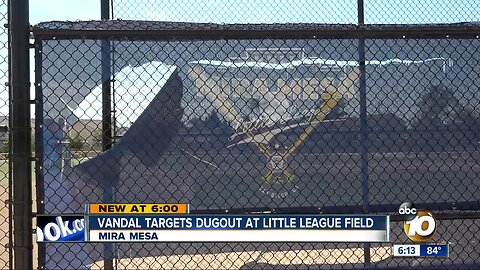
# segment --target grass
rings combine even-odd
[[[0,185],[5,186],[8,184],[8,160],[0,160]]]
[[[0,160],[0,186],[6,186],[8,185],[9,167],[8,160]],[[35,177],[35,163],[32,163],[32,178],[34,181]]]
[[[8,184],[8,179],[9,171],[8,160],[4,159],[0,159],[0,186],[7,186]],[[75,166],[89,159],[88,157],[83,157],[85,158],[73,158],[72,161],[72,166]],[[32,166],[32,179],[35,180],[35,164],[33,161]]]

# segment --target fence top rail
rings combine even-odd
[[[240,39],[319,39],[323,38],[342,39],[351,39],[368,38],[375,39],[404,38],[408,39],[429,38],[435,39],[456,38],[478,38],[480,34],[480,22],[471,22],[448,24],[380,24],[359,25],[351,24],[317,24],[307,23],[285,24],[226,24],[204,23],[174,22],[138,21],[126,20],[112,20],[110,21],[79,21],[75,22],[61,21],[42,22],[32,27],[34,37],[42,39],[109,39],[132,40],[197,40]]]

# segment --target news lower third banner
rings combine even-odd
[[[181,215],[169,216],[137,215],[89,215],[88,220],[88,241],[95,242],[389,242],[389,217],[374,215],[276,215]]]
[[[86,206],[84,215],[63,214],[59,215],[37,215],[37,242],[389,242],[390,224],[389,216],[383,215],[287,215],[265,214],[235,215],[201,215],[189,214],[189,204],[91,204]]]
[[[128,215],[137,214],[189,214],[189,204],[89,204],[86,208],[86,214],[130,214]]]

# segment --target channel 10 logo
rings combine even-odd
[[[413,204],[409,202],[404,202],[399,208],[399,214],[403,217],[404,221],[404,232],[412,241],[417,242],[426,242],[433,238],[436,230],[436,222],[432,212],[422,209],[417,209]]]

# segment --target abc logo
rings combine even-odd
[[[431,212],[427,210],[420,209],[416,209],[412,203],[403,203],[399,209],[399,214],[403,216],[405,220],[404,225],[404,230],[407,236],[412,240],[416,242],[425,242],[433,238],[436,228],[436,222]]]

